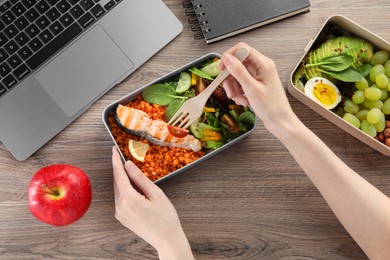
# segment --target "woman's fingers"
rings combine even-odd
[[[153,199],[157,191],[161,190],[148,178],[148,177],[144,175],[138,167],[131,161],[126,161],[125,166],[126,170],[129,177],[134,186],[135,186],[149,199]]]

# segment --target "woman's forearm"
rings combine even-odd
[[[342,224],[368,256],[373,259],[390,259],[390,199],[354,171],[343,162],[312,132],[292,113],[285,122],[281,122],[277,128],[273,126],[269,127],[270,131],[283,143],[318,189]]]

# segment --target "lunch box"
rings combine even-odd
[[[333,23],[339,26],[347,32],[373,43],[375,49],[385,50],[390,52],[390,43],[349,19],[344,16],[339,15],[335,15],[328,18],[314,39],[311,39],[305,48],[303,55],[293,70],[287,82],[287,90],[291,95],[316,112],[348,133],[374,149],[387,156],[390,156],[390,147],[370,136],[361,130],[351,125],[342,118],[333,112],[323,107],[315,102],[294,86],[294,73],[299,67],[305,57],[311,49],[316,40],[322,32],[325,26],[329,23]]]
[[[109,116],[113,108],[119,104],[126,104],[136,99],[142,92],[146,87],[159,83],[163,83],[171,80],[176,77],[182,72],[194,67],[198,67],[205,63],[205,61],[218,57],[221,58],[221,55],[217,53],[209,53],[179,68],[174,71],[151,82],[134,91],[114,102],[106,106],[102,114],[102,119],[105,126],[112,139],[119,151],[120,151],[118,144],[117,144],[109,126]],[[207,153],[203,156],[198,159],[171,173],[162,177],[154,182],[157,183],[161,182],[176,175],[213,156],[238,142],[249,135],[252,132],[256,125],[256,120],[255,125],[248,131],[239,136],[217,149],[211,151]],[[125,156],[120,152],[122,158],[125,162]]]

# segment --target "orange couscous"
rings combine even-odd
[[[166,175],[196,160],[205,154],[201,151],[197,152],[180,148],[172,147],[165,147],[156,145],[143,138],[126,133],[117,125],[112,113],[109,117],[109,126],[114,137],[120,149],[126,160],[132,160],[141,170],[147,177],[153,181],[157,180]],[[149,115],[153,120],[164,120],[165,107],[155,104],[151,104],[144,100],[140,94],[137,99],[127,104],[126,106],[141,110]],[[129,139],[144,142],[149,144],[149,149],[145,157],[145,161],[143,162],[134,159],[130,153],[128,146]]]

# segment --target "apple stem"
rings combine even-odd
[[[58,196],[59,194],[58,190],[51,189],[45,184],[42,185],[42,186],[45,191],[46,192],[52,195]]]

